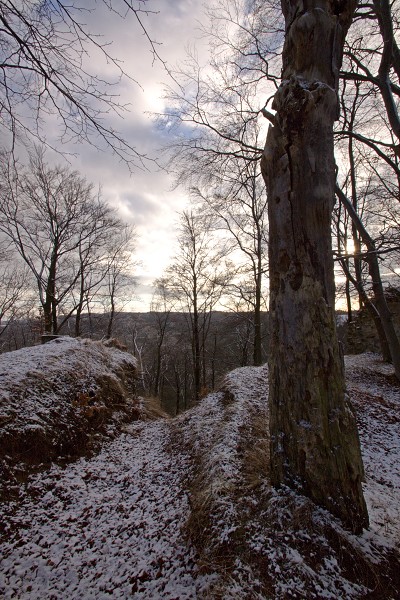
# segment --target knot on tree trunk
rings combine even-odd
[[[289,79],[283,80],[274,98],[273,107],[278,112],[278,123],[283,133],[290,137],[292,133],[296,132],[301,133],[308,122],[307,116],[317,110],[323,114],[325,119],[327,119],[333,123],[336,117],[338,104],[337,99],[337,95],[334,89],[325,83],[315,80],[310,82],[302,77],[292,75]]]

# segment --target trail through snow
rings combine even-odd
[[[147,598],[184,599],[198,597],[207,580],[196,571],[193,549],[187,544],[182,532],[189,510],[185,482],[189,467],[189,460],[185,453],[174,447],[169,421],[134,424],[116,440],[106,445],[98,456],[81,460],[64,468],[55,466],[47,473],[33,477],[22,502],[10,504],[7,524],[1,528],[3,535],[0,564],[0,596],[6,599],[33,598],[60,599]]]
[[[267,469],[263,462],[266,444],[266,370],[262,367],[236,370],[226,378],[226,389],[209,396],[195,408],[176,419],[131,423],[115,440],[106,442],[98,455],[31,475],[26,486],[21,485],[19,498],[0,503],[0,598],[7,600],[76,600],[120,598],[173,600],[282,598],[321,599],[384,598],[370,594],[371,581],[358,582],[358,575],[341,562],[342,548],[330,547],[330,538],[321,536],[327,529],[321,519],[331,520],[329,514],[315,507],[315,514],[310,502],[292,492],[278,494],[265,482],[250,480],[244,478],[243,465],[259,465],[263,474]],[[400,393],[398,383],[392,381],[392,370],[373,355],[346,357],[348,388],[357,412],[366,476],[364,488],[372,526],[359,537],[352,536],[333,523],[329,531],[341,534],[331,539],[346,541],[358,556],[366,556],[381,569],[380,549],[397,547],[400,540],[400,421],[399,417]],[[198,538],[198,555],[185,532],[191,508],[195,518],[207,520],[195,523],[211,535]],[[230,543],[237,555],[231,570],[220,568],[207,553],[211,547],[227,553]],[[197,498],[202,500],[202,486],[206,486],[205,510],[196,510],[193,484],[197,481]],[[235,531],[242,534],[235,543]],[[191,489],[191,507],[189,503],[189,485]]]

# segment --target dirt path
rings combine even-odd
[[[170,423],[165,420],[151,423],[135,425],[90,460],[82,459],[64,469],[54,466],[50,472],[34,477],[22,502],[5,505],[8,515],[1,514],[2,542],[0,548],[0,596],[6,598],[86,599],[121,598],[195,598],[200,592],[205,580],[197,574],[193,559],[194,551],[187,544],[181,532],[188,514],[188,502],[185,490],[185,480],[189,467],[188,458],[180,452],[173,452],[170,437]]]
[[[357,412],[366,477],[364,487],[372,527],[360,536],[349,535],[327,512],[314,506],[308,499],[288,489],[272,490],[265,478],[268,441],[266,430],[266,373],[262,368],[238,369],[227,376],[225,389],[204,399],[197,407],[171,421],[137,422],[95,456],[33,476],[17,502],[0,503],[0,598],[19,600],[78,600],[118,598],[174,600],[199,599],[250,600],[270,598],[326,599],[397,598],[400,584],[396,547],[400,539],[400,424],[399,420],[400,390],[390,368],[372,355],[346,358],[348,387]],[[186,482],[191,482],[192,531],[201,555],[200,560],[184,534],[190,510]],[[207,576],[199,572],[199,561],[208,566]]]

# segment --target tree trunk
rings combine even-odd
[[[176,364],[174,366],[175,383],[176,389],[176,415],[180,414],[179,413],[180,407],[181,385],[180,376],[179,370]]]
[[[363,287],[361,252],[361,243],[358,231],[353,220],[351,220],[351,226],[354,249],[354,266],[357,283],[357,290]],[[348,142],[348,150],[350,169],[351,190],[352,204],[354,211],[357,211],[358,205],[356,173],[356,168],[354,156],[354,138],[350,134]],[[354,123],[356,113],[357,103],[359,95],[359,86],[356,82],[356,92],[350,116],[350,120],[348,128],[350,133],[353,133]],[[359,293],[359,308],[361,309],[363,305],[363,295]]]
[[[194,398],[195,402],[199,401],[200,397],[201,376],[200,351],[200,337],[199,316],[197,302],[196,280],[196,276],[194,276],[193,305],[193,318],[192,341],[193,368],[194,376]]]
[[[106,335],[106,339],[111,339],[112,335],[114,321],[115,313],[115,309],[113,304],[109,314],[107,329]]]
[[[375,302],[380,318],[383,330],[384,330],[391,357],[391,361],[393,365],[397,379],[400,381],[400,343],[394,325],[391,312],[386,301],[384,290],[380,274],[379,266],[376,254],[372,254],[368,257],[369,271],[372,281],[372,285]]]
[[[206,357],[206,336],[207,338],[206,331],[206,325],[205,321],[207,315],[203,314],[202,336],[201,345],[201,358],[202,356],[201,362],[202,380],[202,384],[203,394],[207,386],[207,372],[206,368],[207,364]]]
[[[94,332],[93,322],[92,315],[90,307],[90,304],[88,298],[86,302],[87,308],[87,312],[89,325],[89,329],[90,337],[92,337]]]
[[[350,289],[350,283],[349,278],[346,277],[345,287],[345,291],[347,310],[347,317],[348,323],[351,323],[353,319],[352,306],[351,296]]]
[[[214,333],[214,339],[212,356],[211,361],[211,389],[214,390],[215,388],[215,367],[217,352],[217,333]]]
[[[58,306],[56,301],[54,300],[52,303],[52,330],[54,334],[58,334],[59,332],[58,322],[57,309]]]
[[[379,314],[382,329],[386,338],[387,346],[381,345],[384,359],[387,359],[387,347],[388,347],[390,355],[390,360],[393,364],[396,376],[400,381],[400,343],[394,325],[392,315],[386,301],[374,240],[370,236],[364,226],[356,211],[343,192],[337,185],[336,192],[341,202],[347,211],[351,219],[354,226],[367,248],[367,252],[365,259],[369,267],[369,272],[372,282],[372,286],[376,308]],[[378,328],[378,335],[382,334]]]
[[[58,256],[55,248],[52,253],[49,268],[49,272],[45,289],[45,302],[43,303],[44,321],[45,333],[57,334],[57,315],[56,292],[56,277]]]
[[[153,390],[153,393],[155,397],[159,396],[160,390],[161,365],[162,359],[162,353],[163,335],[161,334],[157,345],[156,366],[156,372]]]
[[[286,23],[282,82],[275,96],[273,107],[276,111],[273,127],[269,129],[262,165],[263,174],[267,182],[270,231],[270,310],[271,330],[269,360],[270,382],[271,479],[274,486],[286,484],[308,495],[340,518],[356,533],[368,524],[368,516],[361,486],[363,469],[356,423],[345,389],[343,366],[336,335],[334,307],[335,296],[331,233],[331,217],[335,193],[335,166],[333,148],[333,124],[338,115],[337,79],[345,33],[350,23],[354,6],[345,0],[340,6],[332,0],[321,1],[316,9],[299,0],[281,0]]]
[[[47,334],[53,333],[52,328],[52,310],[51,301],[47,300],[42,305],[43,309],[44,331]]]
[[[256,366],[260,366],[262,363],[262,343],[261,320],[261,289],[262,269],[261,256],[259,252],[258,257],[257,271],[256,278],[255,300],[254,315],[254,335],[253,358],[253,364]],[[259,248],[261,244],[259,240]]]
[[[81,329],[81,319],[85,298],[84,293],[85,295],[85,283],[84,274],[85,270],[84,267],[84,263],[81,256],[80,265],[80,281],[79,300],[77,304],[76,310],[75,325],[75,337],[80,337],[82,332]]]
[[[363,286],[363,284],[358,282],[351,274],[348,264],[348,260],[342,257],[340,261],[343,271],[346,277],[346,283],[352,283],[358,292],[366,309],[369,313],[374,322],[379,340],[382,355],[384,362],[391,362],[391,357],[390,350],[386,336],[378,310],[368,296]]]
[[[75,322],[74,333],[75,337],[80,337],[81,333],[81,318],[83,307],[83,303],[79,302],[76,309]]]
[[[110,290],[110,310],[107,329],[106,335],[106,339],[111,339],[114,321],[115,313],[115,285],[112,285],[111,289]]]

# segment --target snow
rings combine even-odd
[[[180,534],[188,512],[188,499],[183,479],[188,469],[188,457],[173,446],[167,421],[149,423],[144,427],[142,423],[131,425],[118,439],[107,445],[99,455],[91,459],[82,459],[64,469],[54,466],[48,473],[34,476],[19,501],[9,503],[4,519],[4,541],[1,548],[0,576],[0,592],[4,598],[38,598],[48,594],[53,598],[126,598],[134,594],[134,598],[194,598],[204,585],[204,579],[195,568],[195,552]]]
[[[140,402],[132,396],[137,367],[136,359],[130,354],[108,347],[101,343],[64,337],[42,345],[0,355],[0,474],[7,484],[0,483],[0,488],[9,488],[16,475],[15,463],[19,463],[18,476],[29,471],[35,465],[82,452],[83,448],[94,444],[96,435],[114,435],[124,421],[131,420],[135,412],[140,413]]]
[[[137,366],[135,358],[128,354],[114,349],[110,350],[100,343],[64,337],[34,348],[26,348],[0,355],[0,423],[12,420],[14,428],[26,428],[32,421],[46,425],[48,412],[61,407],[61,402],[67,395],[70,404],[78,393],[96,392],[98,387],[97,378],[109,377],[114,380],[125,369],[129,369],[134,373]]]
[[[228,375],[221,389],[205,398],[198,406],[176,418],[129,424],[116,439],[106,442],[97,456],[83,457],[62,467],[54,464],[50,469],[30,476],[26,484],[20,486],[19,496],[0,504],[0,596],[6,599],[122,598],[182,600],[192,598],[251,599],[284,598],[347,599],[369,597],[368,579],[361,570],[374,561],[378,570],[389,563],[382,562],[385,551],[398,548],[400,537],[400,464],[399,387],[394,383],[391,367],[380,363],[375,354],[346,358],[349,394],[355,402],[366,475],[364,487],[372,526],[360,536],[350,535],[334,518],[307,499],[288,489],[272,490],[267,479],[269,445],[268,440],[267,367],[239,369]],[[360,569],[348,568],[353,556]]]
[[[345,325],[348,321],[348,315],[346,314],[336,314],[336,322],[337,326],[341,326]]]
[[[352,400],[356,407],[366,480],[364,487],[364,492],[370,517],[370,532],[364,534],[367,539],[373,533],[386,540],[387,545],[400,548],[400,385],[391,385],[393,378],[393,367],[382,362],[378,356],[373,354],[346,356],[346,366],[349,380],[348,387]]]

